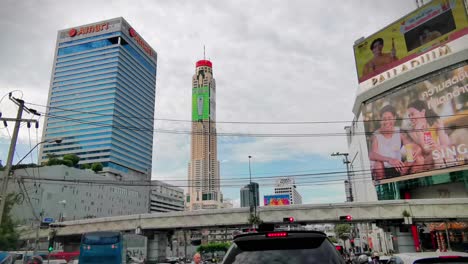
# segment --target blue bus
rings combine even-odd
[[[141,235],[129,234],[123,234],[117,231],[102,231],[98,232],[92,232],[83,234],[81,240],[79,260],[79,264],[105,264],[138,263],[142,263],[146,260],[147,246],[147,238]]]

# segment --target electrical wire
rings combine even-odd
[[[300,175],[284,175],[272,177],[253,177],[252,180],[259,182],[266,180],[270,180],[288,177],[296,179],[306,178],[303,181],[298,181],[294,184],[301,186],[309,184],[324,183],[331,183],[342,182],[347,179],[347,175],[333,174],[304,174]],[[134,186],[146,186],[144,187],[158,186],[150,181],[125,181],[103,180],[66,179],[41,178],[38,180],[47,181],[70,183],[100,184],[103,185]],[[357,171],[350,171],[351,181],[372,181],[371,170],[361,170]],[[237,179],[230,179],[238,182],[234,182],[219,184],[212,184],[209,186],[220,187],[242,187],[247,182],[248,178],[241,178]],[[437,173],[437,171],[458,168],[465,168],[465,165],[457,165],[448,167],[429,170],[432,172]],[[202,185],[189,184],[191,180],[187,180],[188,184],[172,184],[176,187],[199,187]],[[276,184],[271,182],[262,184],[262,186],[273,186]],[[34,179],[30,176],[27,177],[23,176],[17,176],[23,179]],[[420,166],[425,166],[429,164],[423,164]],[[220,183],[224,180],[220,179]],[[306,181],[308,180],[315,180],[313,181]],[[205,182],[202,179],[201,182]],[[398,176],[397,178],[402,176]]]
[[[350,136],[345,132],[310,133],[289,133],[285,134],[281,133],[237,133],[231,132],[227,133],[219,132],[212,133],[212,132],[180,130],[154,129],[151,129],[134,126],[122,126],[105,124],[98,121],[85,121],[78,119],[64,117],[62,116],[46,115],[46,116],[78,123],[90,125],[97,127],[110,128],[119,130],[123,130],[158,133],[173,134],[198,135],[213,135],[227,137],[225,136],[234,137],[287,137],[285,138],[319,137]],[[413,129],[400,129],[400,131],[396,131],[393,133],[425,132],[426,131],[449,131],[461,128],[468,128],[468,123],[467,125],[457,126],[453,126],[441,128]],[[363,135],[367,136],[374,135],[375,132],[354,132],[353,135]]]
[[[244,121],[213,121],[213,123],[226,124],[240,124],[259,125],[272,124],[279,125],[312,124],[323,124],[356,123],[379,122],[384,120],[378,119],[374,119],[370,120],[342,120],[320,121],[279,121],[275,122],[271,121],[258,121],[254,122]],[[24,103],[30,105],[39,106],[51,109],[56,109],[71,112],[87,114],[91,114],[97,116],[109,116],[132,119],[147,119],[157,121],[181,122],[194,123],[198,123],[199,121],[179,119],[157,118],[149,118],[141,116],[135,115],[123,115],[111,114],[113,115],[94,113],[96,112],[80,111],[80,110],[64,108],[55,106],[47,106],[38,104],[30,103]],[[456,116],[467,116],[468,114],[454,114],[452,115],[426,116],[420,118],[436,118]],[[414,119],[418,118],[396,118],[392,120],[398,121]],[[44,115],[47,113],[43,113]]]
[[[37,221],[41,221],[41,220],[37,215],[35,211],[35,210],[34,206],[33,206],[29,195],[27,191],[26,192],[26,187],[24,186],[24,182],[20,181],[17,181],[19,188],[21,192],[25,197],[26,195],[28,205],[29,205],[31,210],[34,217]],[[24,189],[22,187],[23,185]]]

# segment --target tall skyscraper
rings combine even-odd
[[[241,207],[246,207],[255,206],[253,205],[259,206],[259,184],[254,182],[252,182],[240,189],[240,203]]]
[[[189,210],[214,209],[222,207],[223,198],[220,191],[219,164],[217,157],[216,116],[216,84],[213,76],[212,65],[211,61],[205,60],[201,60],[196,63],[196,69],[195,74],[192,79],[192,127],[191,150],[191,159],[188,168],[189,192],[187,196],[187,206]]]
[[[48,161],[48,155],[62,156],[66,154],[77,154],[80,158],[80,164],[103,163],[105,173],[119,177],[124,176],[149,179],[151,174],[156,80],[157,54],[149,45],[122,17],[59,31],[55,51],[43,136],[43,140],[62,138],[62,144],[48,143],[43,145],[39,156],[40,162]]]

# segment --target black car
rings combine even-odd
[[[269,264],[276,263],[301,264],[306,263],[311,264],[315,263],[319,264],[344,264],[345,262],[337,250],[324,233],[315,231],[271,231],[265,232],[243,234],[235,237],[232,245],[226,254],[222,263],[227,264],[247,264],[251,263],[260,264],[264,263]]]

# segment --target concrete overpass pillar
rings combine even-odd
[[[148,261],[153,262],[163,262],[166,258],[166,249],[168,245],[167,240],[167,232],[154,232],[152,236],[149,236],[148,241],[148,251],[147,253],[148,257]]]

